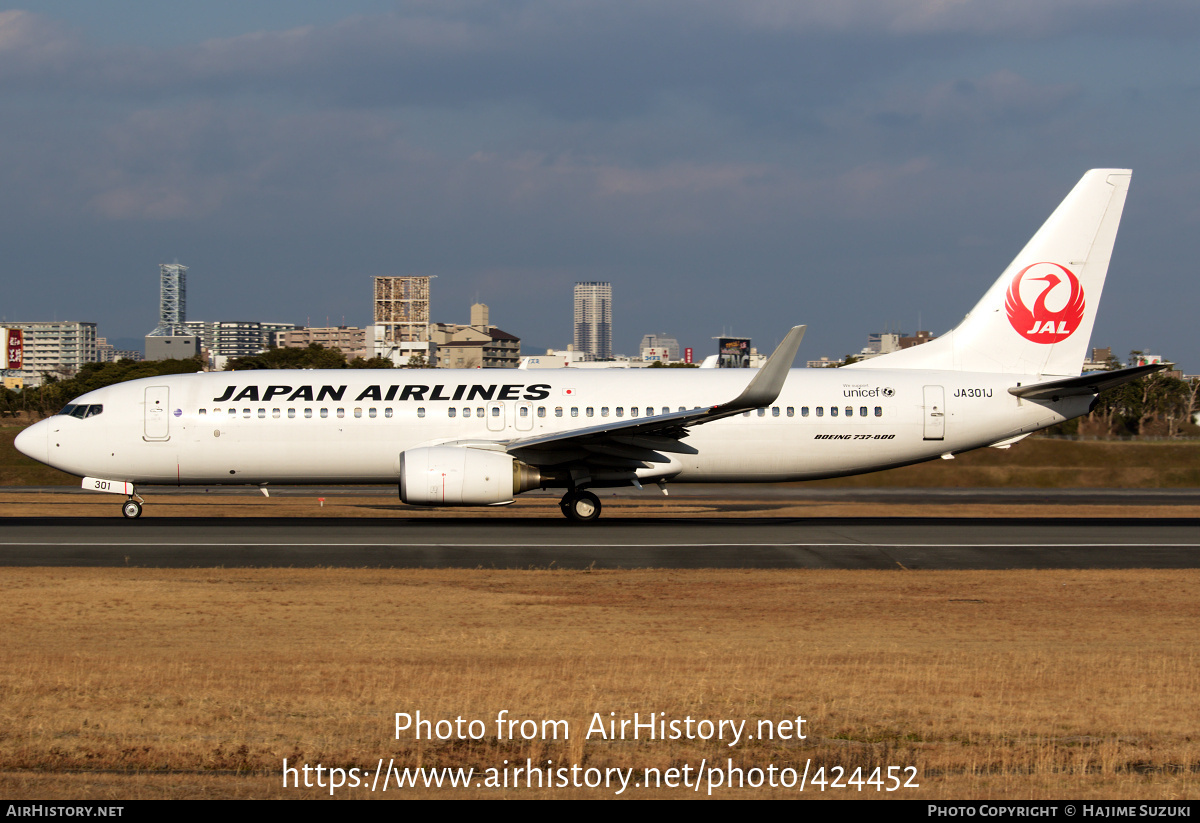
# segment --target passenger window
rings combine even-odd
[[[538,407],[537,416],[540,418],[544,418],[546,415],[546,407]]]
[[[579,416],[579,412],[578,407],[572,407],[571,412],[571,417],[577,417]]]
[[[624,417],[624,407],[617,407],[615,411],[616,411],[616,417],[621,418],[619,417]]]
[[[746,411],[742,413],[744,417],[750,418],[748,417],[752,416],[750,411]]]
[[[355,408],[353,412],[355,418],[361,418],[362,416],[362,409],[360,408]]]
[[[206,409],[202,408],[200,409],[199,410],[199,415],[201,416],[205,416],[206,414]]]
[[[601,416],[605,418],[609,416],[609,407],[602,407],[601,410]]]
[[[519,409],[519,417],[523,418],[527,418],[529,415],[529,408],[525,406],[521,406]]]
[[[483,407],[477,407],[475,411],[475,416],[481,418],[485,417],[485,411]]]
[[[639,407],[631,407],[630,414],[631,417],[639,417]]]
[[[788,406],[786,412],[786,416],[790,418],[795,416],[795,412],[794,407]]]
[[[501,410],[499,406],[496,406],[491,408],[491,417],[499,417]]]
[[[243,418],[250,418],[251,416],[251,410],[248,408],[244,408],[243,411]]]
[[[336,410],[336,414],[337,418],[344,418],[345,413],[343,408],[339,408]]]
[[[594,416],[594,408],[592,407],[587,407],[585,412],[586,416],[590,418]]]
[[[810,408],[806,406],[801,408],[801,417],[808,417],[810,413]]]
[[[296,408],[289,408],[287,415],[289,419],[294,419],[296,416]]]
[[[865,406],[859,408],[859,416],[864,417],[868,416],[868,410]]]
[[[304,418],[312,418],[313,414],[313,410],[310,408],[304,408]]]
[[[882,407],[876,406],[874,410],[874,415],[877,417],[881,417],[883,412]]]
[[[258,415],[257,415],[260,419],[266,417],[266,409],[264,408],[259,408],[258,411]]]
[[[455,418],[457,411],[455,408],[451,407],[447,409],[449,419],[450,418]]]
[[[830,417],[834,417],[838,416],[838,411],[839,413],[838,407],[831,407],[830,410]]]
[[[377,414],[377,410],[372,406],[368,411],[368,416],[372,419],[376,418]]]
[[[848,418],[853,416],[853,407],[846,407],[845,410],[845,414]]]
[[[326,408],[321,408],[319,413],[321,418],[328,418],[328,409]]]
[[[766,410],[765,408],[759,408],[757,411],[757,416],[761,418],[765,416]]]
[[[272,418],[281,418],[281,410],[277,408],[272,408]]]
[[[238,411],[234,408],[230,408],[228,411],[228,416],[231,417],[236,417]]]
[[[563,407],[556,407],[555,410],[554,415],[557,419],[563,417]]]
[[[778,407],[772,407],[772,416],[775,417],[779,417],[780,415],[780,408]]]
[[[418,407],[417,414],[418,418],[425,418],[425,407]]]
[[[392,418],[393,414],[393,409],[390,407],[384,409],[384,418]]]
[[[824,412],[824,408],[822,407],[816,407],[816,408],[815,412],[817,417],[823,417]]]

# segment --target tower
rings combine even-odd
[[[175,263],[173,264],[160,264],[160,318],[157,326],[148,336],[163,337],[189,334],[184,327],[186,319],[186,274],[188,267]]]
[[[574,290],[574,350],[586,352],[594,359],[609,359],[612,355],[612,341],[611,318],[612,286],[610,282],[576,282]]]
[[[429,341],[430,293],[430,276],[380,276],[374,278],[374,324],[384,328],[384,340],[389,343],[414,342],[425,342]]]

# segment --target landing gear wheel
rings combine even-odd
[[[564,496],[560,504],[564,514],[570,519],[577,522],[589,522],[599,517],[601,510],[601,504],[599,498],[591,492],[585,491],[571,492]]]
[[[140,518],[143,509],[142,504],[135,500],[129,499],[122,505],[122,513],[125,518],[132,519]]]

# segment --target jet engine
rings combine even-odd
[[[541,475],[538,469],[516,459],[504,452],[456,446],[434,446],[403,451],[400,456],[400,497],[403,502],[414,505],[441,506],[458,506],[497,505],[511,503],[515,495],[540,487]]]

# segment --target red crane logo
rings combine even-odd
[[[1067,268],[1055,263],[1042,262],[1033,264],[1021,270],[1014,278],[1007,292],[1005,306],[1010,321],[1015,331],[1032,342],[1050,344],[1063,340],[1073,334],[1082,321],[1086,304],[1082,287],[1077,277]],[[1027,273],[1036,267],[1052,267],[1053,270],[1039,277],[1029,277],[1028,282],[1043,281],[1047,283],[1030,310],[1021,298],[1021,284]],[[1061,309],[1053,310],[1047,307],[1047,299],[1057,291],[1060,297],[1063,290],[1058,288],[1065,281],[1057,272],[1062,273],[1069,288],[1069,295]]]

